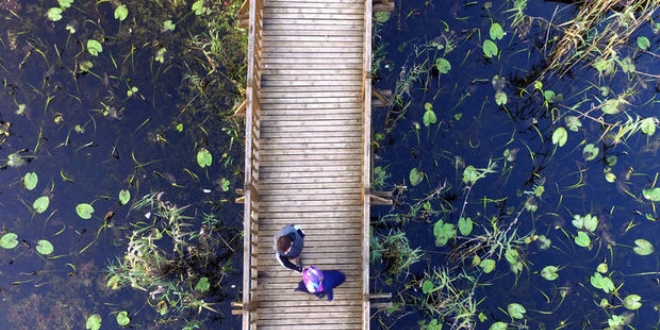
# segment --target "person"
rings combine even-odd
[[[328,302],[333,300],[333,290],[340,285],[345,282],[346,278],[345,274],[338,270],[331,270],[321,271],[313,265],[311,267],[303,270],[302,275],[302,280],[299,282],[298,287],[293,291],[300,291],[312,294],[322,299],[327,295]]]
[[[275,242],[274,247],[277,259],[283,267],[296,271],[300,273],[303,271],[300,255],[304,246],[304,241],[305,233],[299,225],[287,225],[280,230],[275,236]]]

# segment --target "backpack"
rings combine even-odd
[[[313,265],[311,267],[303,270],[302,275],[302,280],[307,290],[311,293],[318,293],[323,291],[322,280],[323,282],[323,273]]]

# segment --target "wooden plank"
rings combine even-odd
[[[336,35],[314,35],[286,34],[284,35],[275,34],[266,36],[267,41],[271,43],[277,42],[294,43],[300,42],[335,43],[353,43],[361,45],[363,41],[363,37],[360,35],[344,35],[340,34]]]
[[[303,9],[296,9],[278,10],[274,8],[267,10],[266,16],[267,18],[265,21],[269,22],[275,20],[317,21],[320,20],[351,21],[357,21],[361,22],[363,19],[363,14],[356,14],[354,10],[350,13],[350,9],[345,12],[339,12],[335,11],[329,12],[325,12],[321,9],[307,8],[303,13]]]
[[[323,7],[317,6],[302,7],[282,6],[266,6],[264,10],[264,14],[269,17],[276,17],[281,14],[323,14],[328,15],[330,12],[334,15],[345,15],[350,14],[350,16],[354,16],[358,19],[362,19],[364,14],[364,10],[363,6],[360,6],[344,4],[339,5],[335,4],[334,6]]]
[[[278,8],[322,8],[329,11],[333,11],[337,9],[346,8],[352,8],[359,9],[363,14],[364,10],[364,4],[360,1],[338,2],[324,2],[321,4],[318,2],[300,2],[296,1],[290,2],[272,1],[268,1],[265,9]]]

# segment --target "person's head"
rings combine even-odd
[[[292,247],[293,243],[290,237],[289,237],[285,235],[278,238],[277,243],[278,250],[283,253],[288,253]]]

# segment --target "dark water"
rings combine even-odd
[[[375,166],[385,167],[389,175],[383,190],[396,190],[395,185],[408,187],[398,197],[395,207],[373,207],[377,232],[384,236],[400,230],[406,234],[412,248],[420,248],[424,256],[399,276],[387,275],[387,263],[375,265],[374,270],[379,275],[372,284],[372,291],[393,292],[393,302],[406,305],[394,312],[380,311],[372,324],[372,328],[417,329],[440,317],[438,312],[420,311],[423,281],[430,278],[434,270],[450,268],[452,277],[467,274],[479,279],[473,291],[468,280],[456,281],[459,292],[472,292],[471,299],[476,305],[472,325],[483,330],[500,321],[512,328],[555,329],[608,328],[608,320],[631,316],[630,327],[650,329],[658,327],[658,255],[638,256],[633,250],[636,238],[658,245],[657,226],[653,220],[657,213],[655,204],[643,197],[642,190],[653,186],[658,171],[656,137],[636,132],[623,141],[613,142],[610,133],[596,119],[602,116],[606,122],[623,124],[642,118],[657,118],[656,77],[619,71],[612,77],[600,77],[587,60],[565,75],[547,74],[542,88],[563,95],[563,100],[544,104],[543,95],[524,81],[542,66],[558,31],[547,31],[541,21],[552,20],[556,25],[574,18],[577,8],[556,2],[530,2],[524,13],[536,19],[526,30],[512,28],[514,2],[397,1],[397,9],[378,33],[376,43],[385,47],[385,57],[379,68],[375,87],[396,91],[397,80],[419,70],[400,100],[409,107],[382,108],[374,112],[374,131],[382,136],[377,146]],[[483,274],[469,261],[458,265],[449,258],[467,240],[493,231],[493,222],[501,229],[516,228],[520,242],[512,244],[521,255],[525,266],[516,277],[502,254],[493,273]],[[650,52],[657,50],[657,36],[647,21],[618,52],[619,58],[632,57],[638,72],[657,74],[656,57],[637,48],[636,37],[647,36],[651,44]],[[464,200],[468,200],[463,214],[475,222],[475,230],[465,237],[450,240],[446,247],[435,246],[434,224],[440,220],[457,225]],[[573,239],[579,230],[570,223],[575,215],[593,214],[599,220],[598,228],[591,234],[592,249],[577,246]],[[444,183],[451,187],[442,196],[432,199],[435,211],[442,205],[454,211],[411,215],[411,207]],[[500,52],[498,58],[486,59],[481,48],[493,21],[501,24],[506,35],[496,42]],[[627,91],[634,92],[624,113],[604,116],[600,109],[590,109]],[[582,125],[578,132],[568,130],[568,142],[561,148],[552,144],[552,134],[558,126],[566,127],[564,116],[580,116]],[[469,190],[462,181],[464,167],[486,168],[490,159],[499,166]],[[612,278],[616,291],[607,293],[592,286],[590,279],[601,262],[609,266],[603,276]],[[534,197],[538,210],[529,213],[524,206],[534,188],[541,185],[546,189],[540,197]],[[528,234],[545,236],[552,241],[550,249],[541,249],[536,240],[528,244],[521,240]],[[527,308],[523,319],[514,319],[507,314],[507,305],[515,302]],[[425,102],[431,103],[438,122],[425,128],[423,118]],[[440,56],[451,62],[451,70],[444,75],[429,67]],[[627,310],[621,301],[633,293],[641,296],[641,309]],[[553,281],[545,280],[540,273],[548,265],[558,266],[559,277]],[[455,48],[449,52],[426,46],[432,41],[451,40]],[[591,142],[601,151],[594,160],[585,160],[582,149]],[[424,181],[413,187],[408,176],[413,167],[425,174]],[[505,107],[494,102],[498,87],[509,96]],[[516,160],[506,162],[504,150],[518,150]],[[406,215],[406,223],[392,222],[392,215]],[[617,175],[613,184],[605,181],[605,171]],[[456,320],[456,313],[444,318],[446,328]],[[603,97],[597,87],[610,87],[611,93]],[[494,76],[503,77],[503,83],[495,89]],[[616,164],[608,163],[609,156],[616,156]]]

